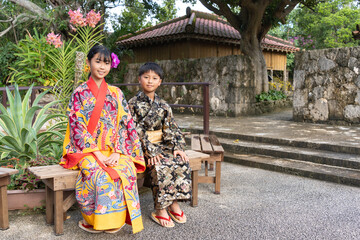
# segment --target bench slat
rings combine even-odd
[[[224,150],[219,141],[215,135],[210,135],[209,137],[210,141],[215,153],[223,153],[224,151]]]
[[[210,140],[208,135],[204,135],[202,134],[200,135],[202,150],[202,152],[208,153],[212,153],[213,152],[213,148],[212,148]]]
[[[2,177],[15,174],[19,172],[18,171],[17,169],[7,168],[0,167],[0,177]]]
[[[192,150],[201,152],[201,148],[200,137],[198,134],[193,134],[191,137],[191,148]]]
[[[49,166],[29,167],[28,170],[34,174],[34,175],[40,179],[45,179],[63,176],[77,176],[78,172],[78,171],[67,169],[66,169],[59,165],[49,165]]]

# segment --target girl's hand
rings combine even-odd
[[[109,166],[113,167],[118,165],[119,163],[120,155],[121,157],[120,153],[112,153],[110,156],[105,159],[104,163],[108,166]]]
[[[94,153],[95,155],[98,159],[98,160],[104,164],[105,164],[105,161],[107,157],[99,151],[95,151]]]
[[[175,150],[173,153],[174,157],[177,157],[175,156],[180,155],[180,157],[181,157],[183,161],[188,162],[189,162],[189,159],[185,152],[179,150]]]
[[[148,159],[148,166],[150,165],[154,165],[161,162],[159,161],[164,157],[162,156],[164,155],[160,154],[156,156]]]

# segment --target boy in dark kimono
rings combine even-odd
[[[178,200],[189,200],[191,197],[191,185],[189,161],[188,158],[184,152],[185,140],[174,119],[171,108],[168,104],[155,93],[156,90],[160,85],[163,78],[163,71],[159,65],[155,63],[147,63],[139,68],[139,80],[142,90],[128,102],[136,126],[136,130],[141,141],[143,150],[148,164],[152,190],[153,194],[155,211],[151,213],[151,218],[157,223],[164,227],[172,227],[175,225],[172,220],[178,223],[186,223],[186,217],[179,207]],[[158,132],[162,135],[159,142],[155,143],[151,140],[153,132]]]

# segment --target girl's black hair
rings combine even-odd
[[[152,62],[148,62],[146,63],[140,67],[139,72],[139,77],[145,73],[149,72],[150,71],[154,71],[158,76],[159,74],[160,79],[163,79],[164,75],[163,69],[156,63]]]
[[[110,50],[104,46],[102,45],[94,45],[90,50],[87,56],[87,58],[89,61],[98,53],[100,53],[100,56],[104,62],[112,62]]]

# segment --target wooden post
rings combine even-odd
[[[203,126],[204,134],[209,134],[209,111],[210,113],[209,104],[209,84],[205,84],[207,85],[203,85]]]
[[[53,224],[54,224],[54,193],[47,185],[45,186],[46,192],[46,223],[50,225]]]
[[[76,54],[75,65],[75,75],[74,86],[74,90],[77,87],[80,82],[82,76],[82,72],[84,67],[85,54],[82,52],[78,52],[77,50]]]
[[[55,220],[54,218],[55,226],[55,235],[62,235],[63,233],[63,227],[64,223],[63,216],[63,191],[61,190],[57,190],[59,191],[54,191],[54,202]]]
[[[5,94],[7,94],[5,89],[4,91],[3,89],[2,94],[2,103],[5,108],[7,107],[7,95]]]
[[[192,173],[192,198],[191,203],[192,207],[194,207],[198,206],[198,170],[193,170]]]
[[[3,185],[5,186],[0,186],[0,229],[5,230],[9,228],[8,209],[7,190],[7,185]]]
[[[285,66],[283,74],[283,90],[286,94],[287,90],[287,86],[288,76],[288,72],[286,68],[286,63]]]

